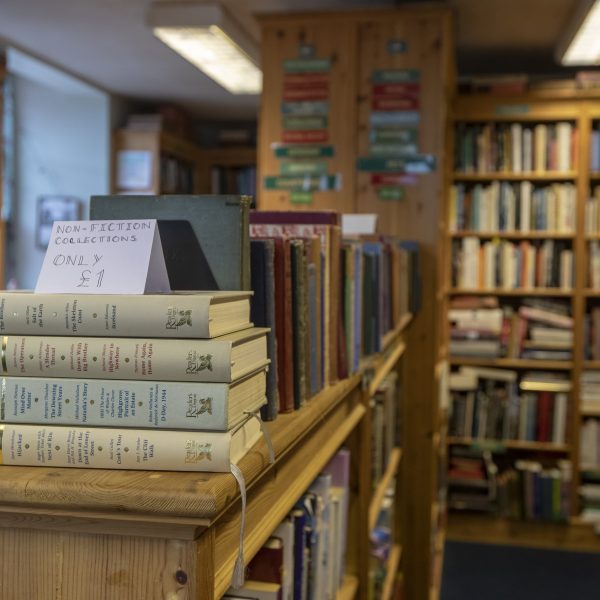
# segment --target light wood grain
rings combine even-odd
[[[397,447],[390,452],[386,469],[374,492],[370,503],[368,515],[369,531],[375,527],[380,510],[387,490],[390,486],[392,480],[397,474],[402,456],[402,449]]]
[[[455,437],[449,436],[446,441],[450,445],[479,445],[484,446],[488,445],[492,446],[497,445],[512,449],[518,449],[536,451],[567,453],[572,450],[572,446],[568,444],[558,444],[547,442],[539,442],[515,440],[496,440]]]
[[[386,567],[386,575],[382,589],[381,600],[391,600],[394,589],[394,586],[400,562],[401,554],[401,547],[398,545],[394,545],[391,550],[388,559]]]
[[[514,358],[516,359],[507,358],[483,359],[462,357],[450,357],[448,362],[452,365],[477,366],[489,366],[519,369],[539,369],[571,370],[574,364],[573,361],[539,360]]]
[[[382,366],[378,369],[369,384],[369,395],[374,396],[382,382],[402,356],[406,350],[406,344],[403,342],[399,342],[393,349],[385,359]]]
[[[352,575],[345,575],[341,585],[336,595],[336,600],[353,600],[356,596],[358,588],[359,582],[358,578]]]
[[[471,289],[453,288],[447,291],[449,295],[501,296],[512,296],[516,297],[525,296],[556,297],[570,297],[574,296],[574,290],[566,290],[559,288],[529,288],[507,289],[498,288],[490,289]]]

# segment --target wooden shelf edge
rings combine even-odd
[[[354,600],[358,589],[359,583],[358,577],[352,575],[346,574],[339,589],[338,589],[335,600]]]
[[[252,494],[248,495],[246,513],[247,519],[244,540],[244,555],[247,563],[254,556],[326,464],[358,424],[366,412],[365,407],[359,402],[332,431],[325,417],[322,426],[319,430],[319,436],[311,436],[310,442],[318,447],[313,448],[310,458],[299,456],[300,452],[292,453],[289,459],[278,465],[276,471],[267,478],[262,478]],[[216,598],[220,598],[229,587],[238,551],[237,536],[239,536],[239,507],[230,505],[228,514],[217,522],[217,545],[214,582]],[[223,539],[224,547],[219,551],[219,538]],[[306,452],[309,444],[300,449]],[[273,497],[277,497],[277,503],[273,502]],[[249,518],[252,512],[254,519]]]
[[[546,442],[535,442],[516,440],[496,440],[486,439],[464,438],[453,436],[448,436],[447,441],[448,445],[476,445],[505,447],[511,449],[519,449],[537,451],[560,452],[571,452],[571,447],[567,444],[557,444]]]
[[[446,295],[452,296],[456,295],[475,296],[482,296],[486,295],[495,296],[544,296],[569,297],[574,295],[574,291],[557,288],[529,288],[507,289],[500,288],[486,289],[472,289],[452,288],[446,291]]]
[[[400,562],[401,554],[401,547],[398,545],[394,545],[388,558],[386,575],[382,589],[381,600],[391,600],[394,588],[394,584]]]
[[[379,386],[384,379],[403,355],[406,349],[406,344],[403,342],[399,342],[396,347],[384,360],[383,364],[378,367],[369,385],[369,394],[371,397],[375,395]]]
[[[399,335],[403,333],[408,326],[409,326],[413,319],[412,313],[407,313],[402,316],[398,324],[395,328],[384,335],[383,340],[383,348],[384,350],[391,346],[391,345]]]
[[[387,490],[392,479],[397,473],[402,456],[402,449],[398,447],[394,447],[390,453],[388,463],[386,470],[378,484],[372,498],[369,508],[368,519],[369,517],[369,532],[375,527],[380,509],[384,499],[386,490]]]
[[[600,417],[600,407],[586,407],[582,405],[579,412],[581,417]]]
[[[448,357],[448,361],[450,365],[463,366],[490,366],[507,368],[538,369],[571,370],[574,366],[574,361],[568,361],[538,360],[531,359],[509,358],[484,358],[460,357]],[[600,367],[600,360],[598,363]]]
[[[449,231],[448,235],[452,238],[460,239],[466,237],[513,239],[521,239],[525,240],[536,239],[575,239],[575,233],[544,231],[539,230],[528,232],[512,231],[499,231],[495,232],[489,231],[465,230],[459,230],[455,231]]]

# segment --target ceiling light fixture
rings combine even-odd
[[[148,9],[147,22],[156,37],[233,94],[260,94],[262,87],[262,73],[258,65],[259,48],[255,42],[226,12],[219,4],[208,3],[167,1],[169,2],[153,2]]]
[[[571,20],[565,29],[557,50],[557,57],[563,66],[594,65],[600,64],[600,0],[583,0],[579,4]]]

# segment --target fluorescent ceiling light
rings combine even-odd
[[[194,2],[155,2],[150,7],[147,20],[155,36],[230,92],[234,94],[260,94],[262,87],[262,73],[258,66],[258,46],[243,29],[239,27],[219,5]]]
[[[566,66],[589,65],[600,65],[600,0],[583,0],[579,5],[570,23],[565,29],[565,33],[559,45],[557,53],[559,61]]]

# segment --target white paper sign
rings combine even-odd
[[[150,151],[120,150],[117,155],[117,188],[124,190],[149,190],[152,186],[152,155]]]
[[[35,292],[42,293],[125,294],[138,294],[170,291],[169,281],[156,220],[115,220],[111,221],[55,221]]]
[[[350,213],[346,214],[342,214],[342,233],[344,237],[353,237],[361,235],[372,235],[376,233],[378,215],[370,213]]]

